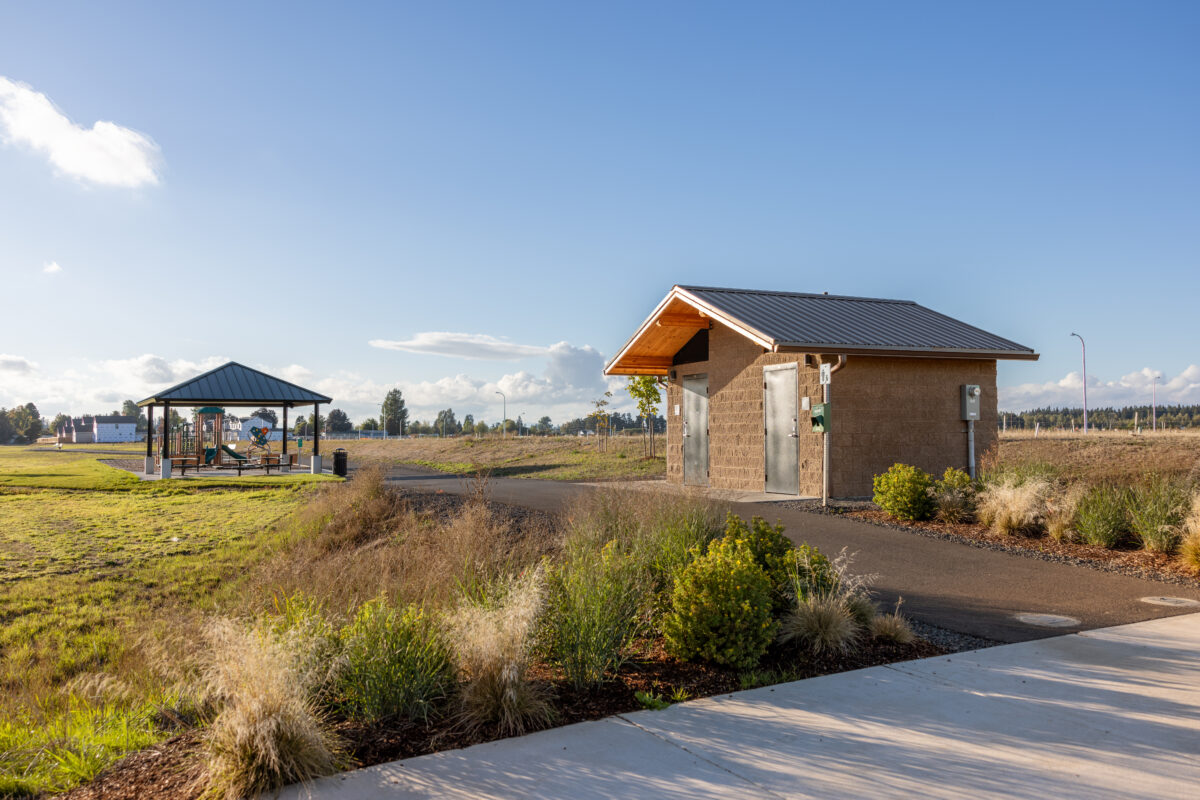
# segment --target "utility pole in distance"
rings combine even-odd
[[[1073,332],[1070,335],[1080,339],[1082,350],[1083,380],[1083,433],[1086,435],[1088,431],[1088,421],[1087,392],[1086,387],[1087,383],[1086,360],[1086,345],[1082,336]]]
[[[501,395],[502,399],[502,418],[501,426],[502,439],[505,438],[505,432],[507,419],[506,412],[506,397],[504,393],[496,390],[495,393]]]

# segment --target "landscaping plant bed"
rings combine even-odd
[[[1185,586],[1200,586],[1200,577],[1175,558],[1163,553],[1137,549],[1111,549],[1095,545],[1057,541],[1047,536],[1029,536],[1021,535],[997,536],[978,523],[950,523],[938,520],[898,521],[867,501],[837,501],[823,508],[818,501],[788,502],[789,507],[804,511],[851,518],[889,529],[910,532],[1001,552],[1007,552],[1048,561],[1083,566],[1138,578]]]
[[[645,638],[635,643],[634,652],[619,673],[593,690],[577,691],[545,664],[536,665],[530,675],[552,696],[555,715],[551,728],[646,709],[637,696],[638,691],[670,703],[672,696],[696,699],[720,695],[743,689],[945,654],[946,650],[921,639],[906,645],[873,640],[848,653],[827,653],[817,656],[796,649],[773,646],[754,671],[743,672],[702,663],[682,662],[666,654],[660,638]],[[60,796],[66,800],[137,800],[150,797],[166,800],[198,800],[203,794],[203,750],[200,731],[193,730],[122,759],[87,784]],[[506,738],[493,728],[467,732],[450,716],[423,722],[400,720],[373,725],[340,719],[332,726],[356,768],[465,747]]]

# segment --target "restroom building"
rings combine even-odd
[[[973,469],[997,441],[996,365],[999,359],[1037,360],[1034,350],[924,307],[913,301],[676,285],[604,368],[607,375],[654,375],[666,381],[667,481],[678,484],[813,497],[823,495],[827,465],[829,497],[870,497],[873,477],[900,461],[939,475],[948,467]]]

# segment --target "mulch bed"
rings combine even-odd
[[[741,688],[737,671],[706,664],[681,662],[666,654],[658,637],[638,641],[631,657],[618,674],[595,690],[576,692],[550,669],[536,664],[531,675],[552,697],[556,713],[554,727],[640,710],[635,691],[645,691],[669,700],[676,689],[686,692],[689,700],[725,694]],[[152,797],[167,800],[197,800],[202,793],[203,751],[198,731],[192,731],[122,759],[86,785],[60,796],[66,800],[138,800]],[[344,720],[335,722],[334,730],[344,743],[355,765],[361,767],[474,745],[503,738],[496,730],[465,731],[453,718],[442,718],[425,723],[404,721],[367,724]],[[907,646],[872,640],[851,654],[826,653],[818,657],[773,646],[758,666],[761,671],[774,671],[792,680],[944,654],[944,650],[922,639]]]
[[[1200,586],[1200,577],[1174,557],[1161,553],[1138,549],[1109,549],[1100,546],[1056,541],[1047,536],[995,536],[978,523],[949,523],[935,520],[908,522],[898,521],[868,503],[836,504],[823,509],[818,505],[794,503],[789,505],[811,512],[832,514],[856,519],[890,529],[907,531],[942,539],[961,542],[986,549],[1014,553],[1050,561],[1088,567],[1135,577],[1186,586]]]

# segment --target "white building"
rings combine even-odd
[[[137,418],[130,416],[108,415],[106,416],[84,417],[70,419],[61,426],[58,432],[59,439],[78,443],[113,443],[134,442],[142,439],[137,430]]]
[[[250,428],[255,427],[264,428],[270,431],[269,437],[269,441],[281,441],[282,435],[282,430],[275,428],[273,423],[268,419],[264,419],[260,417],[252,416],[241,420],[238,436],[239,440],[244,441],[250,441]]]

